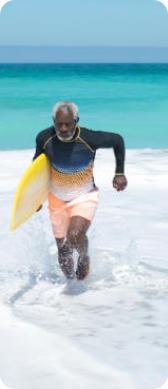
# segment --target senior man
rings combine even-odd
[[[88,240],[86,233],[94,216],[98,204],[99,196],[99,192],[94,182],[93,171],[94,161],[97,149],[104,148],[113,148],[116,162],[116,167],[113,182],[113,187],[118,191],[124,190],[127,184],[127,180],[124,174],[124,163],[125,151],[123,138],[117,134],[101,131],[93,131],[79,126],[78,107],[72,102],[63,101],[56,104],[53,110],[53,121],[54,125],[40,132],[36,138],[36,151],[33,159],[38,157],[41,153],[45,153],[49,159],[51,166],[51,181],[50,190],[48,198],[51,222],[58,249],[58,258],[61,269],[67,278],[72,279],[76,277],[78,280],[82,280],[89,274],[89,266],[90,260],[88,252]],[[75,248],[79,255],[76,272],[74,268],[73,252]]]

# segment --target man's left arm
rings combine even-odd
[[[123,137],[118,134],[111,134],[112,136],[112,141],[114,142],[113,147],[115,156],[116,164],[115,174],[113,180],[113,186],[117,191],[121,191],[125,189],[128,183],[127,184],[127,179],[124,173],[125,153],[125,147]]]
[[[121,191],[125,189],[127,185],[127,181],[126,177],[124,173],[125,153],[125,148],[124,141],[121,135],[113,133],[111,133],[103,131],[90,131],[90,135],[91,145],[95,150],[101,148],[113,148],[115,157],[116,164],[115,173],[112,183],[113,183],[113,187],[118,191]]]

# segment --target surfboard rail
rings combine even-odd
[[[48,196],[50,181],[50,163],[46,155],[43,153],[34,160],[26,170],[21,179],[16,190],[13,204],[10,230],[13,231],[17,228],[32,216],[37,210],[46,200]]]

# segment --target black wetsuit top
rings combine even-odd
[[[51,166],[51,192],[61,199],[67,201],[71,200],[82,194],[88,193],[95,188],[93,173],[93,168],[96,150],[100,148],[113,148],[116,161],[116,166],[115,173],[124,173],[124,163],[125,151],[123,138],[117,134],[101,131],[95,131],[87,129],[83,127],[77,127],[75,134],[72,140],[66,142],[59,140],[56,134],[54,126],[52,126],[40,132],[36,138],[36,151],[33,159],[37,158],[41,153],[45,153],[49,159]]]

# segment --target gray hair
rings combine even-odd
[[[55,119],[58,111],[60,110],[62,111],[66,111],[71,112],[73,113],[73,117],[75,121],[76,120],[78,119],[78,115],[79,111],[77,106],[73,102],[65,101],[60,101],[62,102],[58,102],[53,108],[53,119]]]

